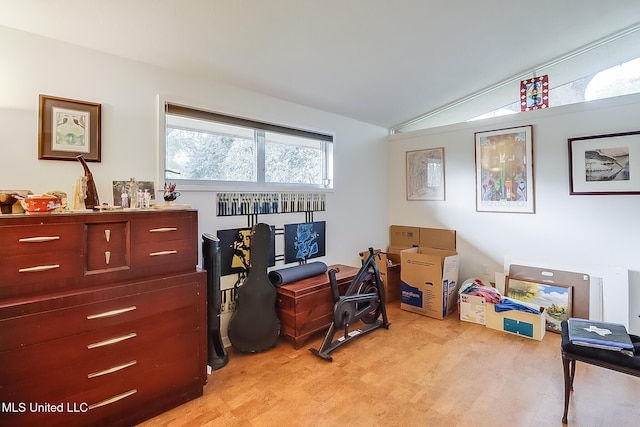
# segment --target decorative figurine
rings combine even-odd
[[[100,205],[97,189],[92,175],[83,156],[80,155],[76,157],[81,163],[84,169],[86,180],[86,191],[84,201],[85,207],[88,209],[99,209]]]

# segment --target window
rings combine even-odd
[[[538,75],[548,74],[550,83],[549,104],[550,108],[558,106],[640,92],[640,23],[543,64],[458,100],[391,129],[391,133],[405,132],[516,113],[520,113],[519,95],[520,81]]]
[[[640,58],[614,66],[599,72],[550,89],[550,107],[612,97],[640,92]],[[520,112],[520,103],[516,102],[468,120],[470,121]]]
[[[164,180],[182,182],[184,186],[207,186],[219,188],[294,189],[333,189],[333,136],[310,131],[296,129],[229,116],[165,102]]]

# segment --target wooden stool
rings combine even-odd
[[[565,393],[564,406],[564,411],[562,422],[567,424],[567,416],[570,394],[573,389],[573,383],[575,376],[575,369],[576,361],[586,363],[620,372],[638,377],[640,377],[640,337],[635,335],[630,335],[632,343],[634,344],[634,358],[614,351],[574,345],[570,342],[567,321],[563,321],[561,324],[562,341],[561,346],[564,375],[564,389]]]

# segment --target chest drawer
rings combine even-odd
[[[160,398],[169,391],[185,387],[201,380],[198,352],[192,350],[198,347],[203,331],[198,328],[197,312],[188,307],[76,337],[72,337],[0,354],[0,361],[5,369],[0,372],[1,383],[10,385],[0,390],[1,401],[26,402],[63,402],[73,407],[84,406],[88,412],[73,415],[71,425],[89,425],[109,414],[114,415],[115,420],[122,419],[125,408],[139,409],[128,405],[134,403],[138,405],[145,400]],[[61,414],[36,414],[28,420],[35,425],[56,425]],[[102,342],[104,337],[119,335],[136,334],[131,338],[100,347],[87,348],[92,344]],[[167,329],[161,329],[154,326],[163,321],[169,321]],[[57,356],[42,360],[41,354],[51,354]]]
[[[76,287],[82,272],[82,252],[79,248],[62,252],[52,252],[37,254],[8,255],[0,257],[0,271],[2,271],[2,279],[0,283],[0,300],[11,298],[29,297],[35,295],[48,293]]]
[[[0,320],[0,351],[24,347],[65,337],[128,322],[184,307],[196,305],[200,298],[206,298],[205,290],[198,286],[198,277],[203,277],[203,274],[192,274],[188,282],[181,286],[171,287],[93,303],[83,304],[61,309],[45,311],[30,315],[18,316]],[[164,281],[159,280],[155,282],[160,287]],[[129,286],[134,293],[135,285]],[[153,287],[153,283],[146,286]]]
[[[197,263],[197,248],[191,240],[175,240],[177,241],[157,242],[153,242],[133,245],[132,250],[132,267],[138,271],[148,271],[151,275],[193,270]]]
[[[3,227],[0,236],[0,260],[6,256],[14,255],[29,255],[34,256],[48,253],[52,253],[74,251],[83,240],[83,229],[81,224],[41,224],[36,226],[15,226]]]
[[[86,390],[108,387],[110,383],[132,378],[141,369],[146,370],[154,366],[161,366],[164,358],[182,347],[198,348],[197,334],[205,332],[198,329],[198,312],[191,307],[183,307],[145,318],[80,334],[0,353],[0,383],[5,385],[0,391],[0,396],[3,401],[19,400],[54,401],[78,394]],[[164,322],[168,327],[160,329],[155,326]],[[51,355],[43,359],[42,354]]]
[[[130,225],[128,221],[118,222],[87,224],[86,229],[87,246],[86,267],[87,273],[96,272],[102,272],[106,270],[125,268],[129,266],[129,246],[130,246],[128,229]]]
[[[176,215],[172,217],[165,217],[151,218],[144,221],[136,220],[132,220],[132,241],[136,243],[142,243],[165,242],[177,240],[186,240],[193,239],[198,232],[191,227],[194,225],[192,218],[187,215]]]

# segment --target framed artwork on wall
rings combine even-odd
[[[580,195],[640,194],[640,131],[571,138],[568,140],[569,162],[570,195]]]
[[[444,156],[444,148],[440,147],[406,152],[406,178],[407,200],[445,200]]]
[[[82,155],[87,162],[101,162],[101,105],[83,101],[39,95],[39,104],[38,153],[39,159],[56,160],[76,160],[78,155]]]
[[[326,221],[318,221],[314,222],[290,224],[284,224],[284,260],[285,264],[296,262],[305,262],[310,259],[326,255]]]
[[[528,111],[538,109],[549,108],[549,84],[548,75],[545,75],[521,81],[520,90],[520,97],[521,111]]]
[[[534,198],[532,125],[481,132],[475,132],[476,194],[476,211],[481,212],[535,213]]]

